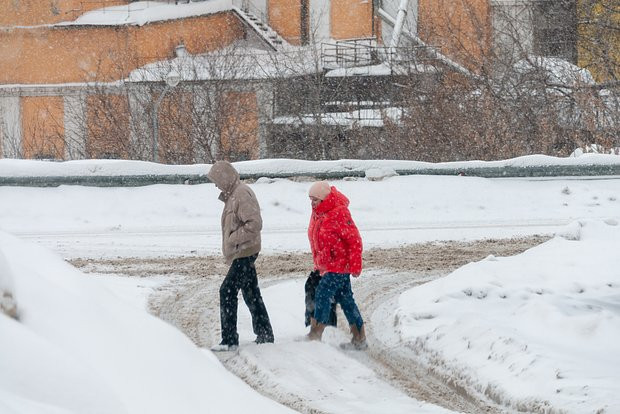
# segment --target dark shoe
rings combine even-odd
[[[257,336],[257,337],[254,342],[257,344],[272,343],[274,342],[274,338],[271,336]]]
[[[339,345],[341,349],[346,350],[353,350],[360,351],[368,349],[368,346],[366,341],[365,340],[362,342],[348,342],[342,343]]]
[[[368,347],[366,340],[365,330],[365,326],[363,324],[360,329],[355,325],[350,325],[352,336],[351,342],[347,343],[340,344],[341,349],[348,350],[366,350]]]
[[[220,343],[220,344],[213,346],[211,349],[212,352],[226,352],[235,351],[238,349],[238,345],[232,345]]]

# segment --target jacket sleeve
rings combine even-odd
[[[340,236],[347,246],[349,254],[349,261],[350,273],[358,275],[362,272],[362,251],[363,249],[361,236],[358,229],[353,220],[348,210],[344,210],[342,213],[341,224],[339,227],[340,232]]]
[[[312,255],[314,268],[315,271],[318,271],[317,257],[318,253],[316,249],[318,247],[315,245],[316,241],[314,239],[316,227],[316,218],[314,214],[311,214],[311,216],[307,234]]]
[[[249,188],[247,188],[240,192],[237,202],[236,214],[237,218],[241,223],[241,226],[230,234],[229,240],[232,245],[240,245],[251,240],[255,239],[262,229],[262,220],[260,212],[260,207],[256,198]]]

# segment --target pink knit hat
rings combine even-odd
[[[319,198],[317,199],[324,200],[328,196],[331,191],[331,187],[327,181],[318,181],[311,186],[309,190],[309,196]]]

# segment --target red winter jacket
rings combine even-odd
[[[308,230],[308,235],[312,251],[315,269],[320,271],[321,275],[329,272],[338,273],[349,273],[358,276],[362,270],[362,242],[361,237],[348,208],[349,200],[332,185],[330,194],[317,206],[313,210]]]

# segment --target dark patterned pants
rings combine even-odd
[[[316,290],[321,280],[321,277],[318,270],[314,270],[309,275],[305,284],[305,303],[306,307],[305,314],[305,326],[309,326],[311,323],[311,318],[314,317],[315,305],[315,298]],[[336,302],[332,302],[328,321],[326,325],[337,326]]]
[[[240,289],[244,300],[248,307],[252,318],[253,331],[257,336],[256,343],[273,342],[274,338],[272,328],[266,308],[263,301],[259,287],[254,263],[258,255],[254,255],[249,257],[234,259],[226,276],[220,287],[220,309],[222,340],[221,344],[238,345],[239,341],[237,327],[238,294]]]

